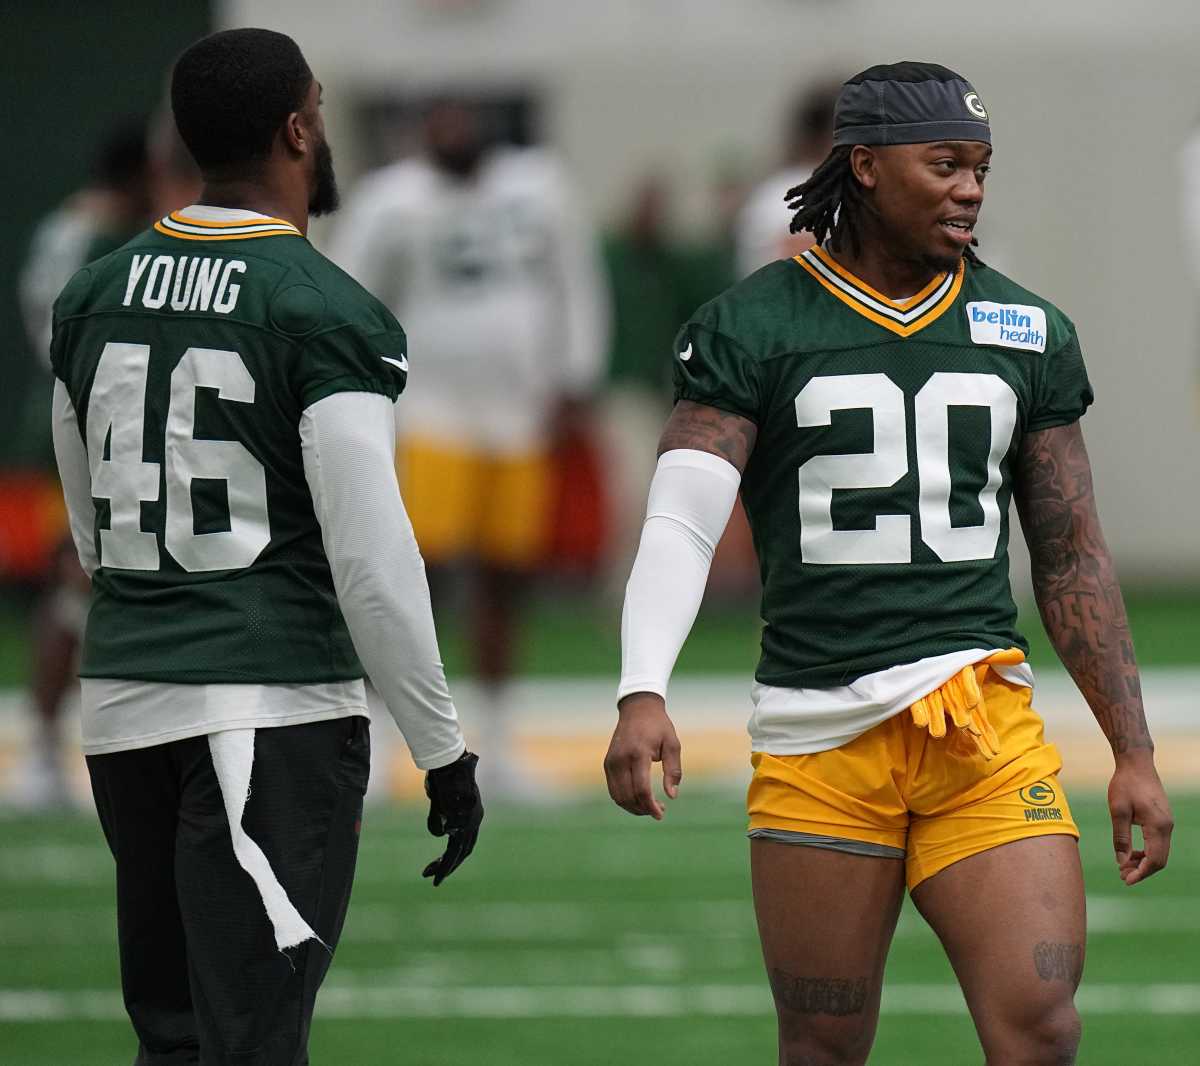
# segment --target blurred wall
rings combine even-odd
[[[46,465],[50,460],[49,419],[50,376],[28,349],[16,295],[17,278],[35,225],[67,196],[87,182],[98,145],[112,125],[149,112],[159,102],[169,65],[186,44],[209,30],[212,4],[207,0],[88,0],[0,0],[0,95],[3,117],[3,165],[0,169],[0,203],[5,234],[0,263],[0,465]]]
[[[782,112],[794,88],[812,77],[851,74],[872,63],[907,58],[937,60],[971,78],[992,115],[997,156],[980,234],[983,257],[1062,306],[1077,322],[1097,394],[1097,406],[1085,421],[1106,529],[1126,579],[1200,582],[1200,418],[1197,407],[1197,308],[1179,237],[1176,158],[1179,142],[1200,114],[1200,6],[1188,0],[1130,5],[1109,0],[965,4],[940,0],[898,6],[885,0],[542,0],[395,0],[336,7],[323,0],[227,0],[217,11],[222,25],[264,25],[296,35],[325,86],[328,119],[345,184],[354,174],[359,151],[338,113],[356,93],[389,85],[531,81],[545,89],[548,140],[566,153],[599,216],[612,216],[635,178],[660,165],[675,179],[684,219],[703,226],[710,182],[719,159],[734,155],[756,174],[771,166]]]

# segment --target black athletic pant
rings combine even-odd
[[[226,812],[205,735],[138,750],[86,758],[102,827],[116,862],[118,935],[124,1001],[140,1043],[135,1066],[303,1066],[316,994],[330,963],[331,950],[312,940],[281,954],[255,883],[235,860]],[[293,905],[330,949],[337,945],[349,900],[369,767],[369,720],[358,716],[322,722],[257,730],[250,793],[243,819],[244,830],[261,848]]]

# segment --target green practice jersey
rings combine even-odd
[[[363,675],[337,601],[304,471],[299,428],[303,410],[335,392],[366,391],[396,398],[407,380],[406,342],[399,324],[381,304],[320,254],[288,222],[245,214],[242,221],[208,221],[175,213],[133,241],[75,274],[56,304],[51,364],[73,403],[88,454],[99,559],[83,650],[81,676],[189,683],[311,683],[353,679]]]
[[[1028,646],[1016,630],[1007,554],[1014,463],[1021,435],[1078,420],[1093,398],[1073,324],[1057,308],[986,266],[962,264],[907,301],[891,301],[839,267],[828,253],[817,247],[795,258],[770,264],[701,308],[680,332],[674,395],[752,419],[759,431],[740,489],[761,565],[764,629],[757,679],[766,685],[833,688],[875,671],[958,650]]]

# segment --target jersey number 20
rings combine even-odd
[[[915,396],[914,423],[918,481],[918,511],[921,539],[944,562],[990,559],[995,555],[1001,525],[997,494],[1001,484],[1001,463],[1011,443],[1017,417],[1017,398],[1009,384],[994,374],[943,372],[933,374]],[[831,511],[833,489],[889,488],[909,472],[904,392],[885,374],[873,373],[816,377],[794,399],[798,427],[830,426],[832,410],[870,409],[874,428],[874,451],[863,454],[815,455],[799,467],[799,500],[802,561],[815,564],[874,564],[911,562],[910,514],[877,515],[873,530],[834,530]],[[953,526],[950,517],[951,478],[949,456],[948,410],[950,406],[982,407],[990,413],[990,443],[987,458],[987,480],[978,497],[985,521],[981,525]]]
[[[195,439],[194,434],[196,388],[214,388],[221,400],[253,404],[256,386],[238,353],[232,351],[189,347],[172,373],[164,445],[166,502],[165,547],[185,572],[201,572],[245,567],[254,561],[270,540],[265,469],[239,441]],[[160,563],[156,534],[141,530],[141,503],[158,501],[160,465],[142,459],[147,380],[150,351],[149,345],[109,342],[102,350],[89,400],[86,430],[93,496],[110,501],[110,528],[100,530],[100,558],[106,568],[158,571]],[[230,529],[197,535],[194,529],[192,482],[195,478],[226,481]]]

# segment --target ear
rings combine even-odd
[[[297,155],[305,155],[311,147],[311,137],[304,116],[303,112],[297,111],[288,115],[283,126],[282,133],[284,143],[290,153]]]
[[[857,145],[852,148],[850,159],[850,168],[855,177],[865,189],[874,189],[878,182],[878,157],[872,148],[862,145]]]

